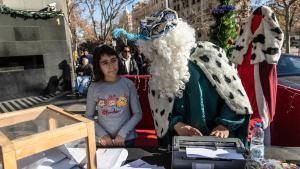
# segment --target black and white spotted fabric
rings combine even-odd
[[[236,70],[233,63],[229,61],[224,50],[221,48],[210,42],[198,42],[197,47],[190,57],[191,60],[197,64],[204,73],[213,86],[217,89],[216,90],[220,96],[232,110],[238,114],[252,114],[252,109],[248,97],[246,93]]]
[[[251,57],[251,64],[254,64],[262,62],[266,60],[270,64],[277,64],[281,53],[281,48],[283,44],[284,36],[276,17],[274,13],[270,8],[266,6],[262,6],[254,11],[251,16],[250,15],[243,25],[241,29],[240,34],[236,43],[235,48],[232,53],[231,61],[238,64],[241,64],[247,52],[249,43],[253,42]],[[261,23],[257,29],[254,34],[252,34],[251,27],[252,20],[254,16],[258,14],[260,10],[263,17]]]
[[[156,90],[150,90],[154,88],[150,86],[152,85],[149,85],[150,91],[149,89],[148,97],[151,110],[154,122],[155,129],[157,133],[157,136],[161,138],[162,137],[165,135],[168,130],[169,122],[169,116],[171,113],[173,109],[174,101],[175,97],[174,95],[170,96],[162,96],[159,94],[160,92]]]
[[[238,114],[252,114],[252,110],[248,98],[235,68],[233,64],[227,58],[225,53],[223,49],[209,42],[198,42],[196,47],[193,52],[190,58],[194,63],[196,63],[205,74],[213,86],[215,86],[218,93],[225,101],[228,106],[234,111]],[[151,89],[151,84],[150,89],[148,95],[150,105],[154,121],[154,123],[158,138],[159,137],[163,137],[166,133],[168,129],[169,123],[168,117],[172,111],[174,102],[175,96],[160,96],[159,92]]]

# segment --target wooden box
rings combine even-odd
[[[87,154],[88,168],[92,169],[96,169],[96,154],[95,135],[94,122],[79,115],[71,114],[58,107],[51,105],[47,106],[45,106],[22,110],[8,113],[0,114],[0,141],[1,151],[0,156],[4,169],[17,169],[17,160],[67,143],[84,138],[85,138],[87,145]]]

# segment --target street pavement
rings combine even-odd
[[[86,97],[77,97],[71,92],[58,92],[44,96],[34,96],[23,98],[16,99],[0,102],[0,113],[4,113],[11,112],[24,109],[40,106],[47,105],[51,104],[62,108],[66,110],[67,111],[75,113],[84,113],[85,111]]]

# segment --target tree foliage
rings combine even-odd
[[[233,2],[230,0],[221,0],[219,6],[213,10],[213,15],[216,21],[212,28],[210,35],[211,41],[217,45],[223,48],[226,52],[228,57],[230,57],[232,52],[234,39],[237,37],[237,32],[236,13],[234,5],[233,7]]]

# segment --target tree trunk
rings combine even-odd
[[[92,17],[93,31],[94,31],[95,39],[98,40],[99,40],[99,39],[96,29],[96,22],[93,16]]]
[[[286,50],[285,53],[290,53],[290,31],[289,27],[290,17],[290,12],[289,14],[290,10],[290,7],[286,7],[285,10],[285,46]]]

